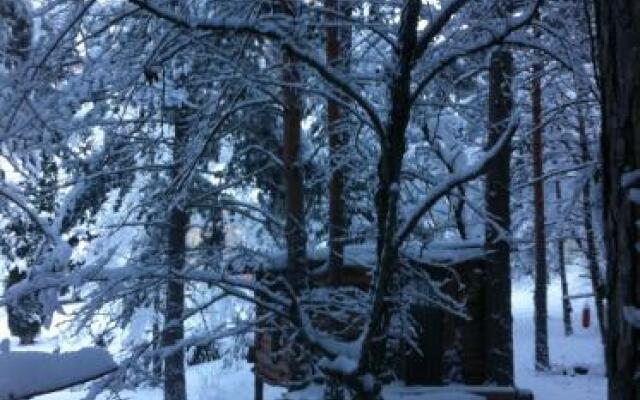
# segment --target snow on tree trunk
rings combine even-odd
[[[640,218],[640,205],[629,195],[640,186],[638,170],[640,166],[640,68],[640,21],[640,2],[628,0],[600,0],[596,3],[598,27],[599,65],[600,86],[602,91],[602,142],[604,232],[607,264],[608,298],[608,325],[607,362],[610,400],[630,400],[640,398],[640,382],[637,378],[640,355],[639,331],[632,320],[626,318],[625,310],[636,309],[640,306],[640,285],[637,223]]]
[[[511,146],[507,143],[487,169],[485,195],[486,212],[493,223],[486,223],[486,233],[485,248],[490,255],[486,263],[485,280],[485,314],[484,318],[485,358],[484,367],[487,381],[501,385],[513,385],[513,343],[511,301],[510,245],[506,236],[510,231],[511,218],[510,203],[510,174]],[[489,115],[489,127],[487,147],[493,147],[507,130],[513,113],[513,60],[510,51],[499,49],[492,54],[490,70]]]

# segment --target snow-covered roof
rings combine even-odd
[[[426,244],[415,242],[405,245],[401,250],[401,255],[404,259],[430,265],[452,265],[483,258],[485,254],[482,241],[474,240],[463,241],[457,240],[455,241],[434,241]],[[259,256],[252,254],[236,258],[230,263],[237,269],[269,270],[271,271],[284,269],[286,265],[286,251],[281,250]],[[376,250],[375,243],[369,242],[360,244],[353,244],[345,246],[344,254],[345,266],[355,267],[372,268],[376,263]],[[329,258],[329,249],[325,246],[307,249],[307,256],[311,263],[321,267]]]

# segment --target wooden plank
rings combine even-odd
[[[592,293],[582,293],[580,294],[569,295],[567,296],[563,296],[564,299],[575,300],[573,299],[589,298],[594,297],[594,294]]]
[[[417,386],[413,387],[394,387],[386,389],[385,392],[396,394],[408,397],[410,396],[414,398],[423,394],[426,398],[433,397],[437,397],[437,395],[455,393],[464,393],[476,396],[486,400],[535,400],[532,391],[506,386],[444,386],[422,387]]]

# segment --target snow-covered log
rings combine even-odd
[[[78,351],[65,353],[50,353],[30,351],[22,352],[8,352],[0,353],[0,400],[12,400],[27,399],[35,396],[57,391],[94,380],[116,370],[117,366],[107,351],[100,348],[85,348]]]

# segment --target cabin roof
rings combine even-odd
[[[482,241],[472,240],[458,241],[434,241],[427,244],[416,242],[409,243],[401,248],[401,256],[404,260],[429,265],[454,265],[484,258],[485,254]],[[276,271],[286,269],[286,250],[280,250],[259,254],[248,254],[242,257],[235,257],[227,261],[228,267],[235,270],[251,270]],[[345,245],[345,265],[350,268],[359,267],[365,269],[373,268],[376,263],[376,248],[373,242],[358,244]],[[307,257],[314,270],[321,269],[325,266],[329,255],[329,249],[325,246],[307,249]]]

